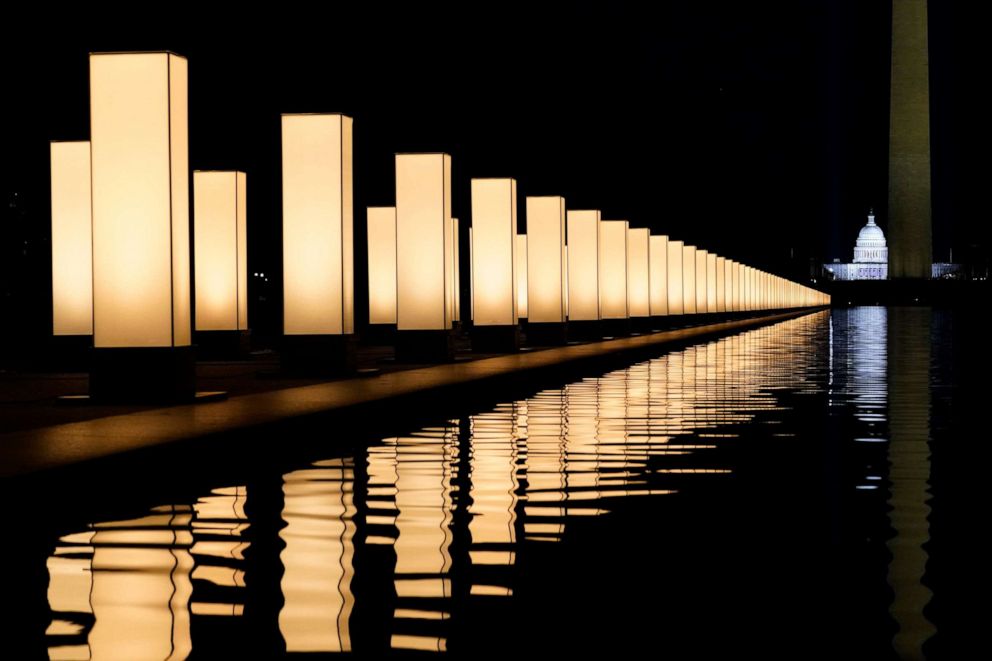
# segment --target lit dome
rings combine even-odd
[[[888,259],[887,245],[883,231],[875,223],[875,216],[871,211],[868,216],[868,223],[860,231],[854,251],[854,263],[887,263]]]

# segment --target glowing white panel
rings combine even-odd
[[[683,245],[682,270],[683,300],[684,314],[693,314],[697,313],[697,289],[696,276],[697,270],[696,263],[697,259],[696,255],[697,251],[695,246]]]
[[[470,253],[469,251],[470,297],[470,318],[474,321],[474,279],[473,240],[473,232],[471,227],[468,228],[469,247]]]
[[[732,281],[730,305],[728,309],[735,312],[742,310],[741,303],[741,277],[742,265],[736,262],[732,262]]]
[[[245,233],[246,229],[246,178],[245,173],[232,171],[194,171],[194,196],[195,326],[199,331],[227,331],[247,329],[247,298],[243,289],[247,286],[246,249]]]
[[[563,249],[563,256],[565,268],[563,269],[564,279],[563,283],[564,293],[564,309],[566,317],[568,319],[569,309],[569,302],[568,293],[569,289],[568,282],[568,270],[567,266],[568,262],[568,248],[566,244]]]
[[[188,347],[191,337],[189,227],[189,191],[186,59],[179,56],[163,52],[90,54],[91,175],[92,179],[94,347]]]
[[[669,315],[668,290],[668,238],[665,234],[660,236],[651,236],[649,240],[649,282],[650,316],[656,316]]]
[[[732,280],[733,266],[732,260],[720,258],[720,266],[722,266],[723,278],[723,286],[720,311],[732,311],[732,290],[733,284]]]
[[[646,317],[651,315],[650,296],[650,231],[646,228],[635,228],[628,230],[627,282],[629,313],[631,317]]]
[[[396,154],[397,262],[397,330],[446,330],[451,328],[453,307],[451,207],[451,160],[448,154]]]
[[[353,303],[353,235],[352,118],[339,114],[282,115],[283,251],[284,291],[284,333],[288,335],[322,335],[349,334],[354,332]]]
[[[53,334],[58,335],[89,335],[93,333],[92,210],[91,199],[90,142],[52,142],[50,147],[51,157],[51,211]]]
[[[516,257],[517,299],[517,313],[519,318],[527,318],[528,314],[528,240],[527,235],[517,234]]]
[[[368,270],[369,284],[369,323],[374,324],[396,324],[396,207],[368,207],[367,213]]]
[[[727,312],[726,301],[726,279],[727,271],[726,267],[727,261],[724,257],[715,257],[714,279],[715,283],[715,299],[714,303],[716,312]]]
[[[707,253],[706,270],[706,278],[707,286],[706,290],[707,312],[714,313],[717,311],[717,297],[718,293],[717,288],[717,257],[715,253]]]
[[[474,299],[474,323],[479,326],[500,325],[512,325],[517,324],[516,267],[516,181],[508,179],[471,179],[473,241]]]
[[[453,318],[456,321],[462,321],[462,289],[461,285],[462,277],[462,272],[461,257],[458,253],[460,249],[461,241],[457,240],[460,236],[458,228],[458,218],[451,218],[451,245],[455,258],[453,278],[455,314]]]
[[[599,274],[600,212],[596,210],[567,211],[568,275],[568,295],[569,319],[576,321],[600,320],[600,295]]]
[[[667,266],[668,284],[668,306],[669,314],[676,315],[685,314],[684,279],[684,271],[683,266],[685,247],[682,241],[668,240],[668,262]]]
[[[627,293],[628,221],[601,221],[600,226],[599,261],[600,310],[602,319],[624,319],[629,318]]]
[[[567,312],[567,265],[565,244],[565,199],[559,196],[526,197],[527,230],[527,287],[528,321],[534,323],[561,323],[565,321]]]
[[[708,277],[707,265],[709,253],[705,250],[697,250],[695,254],[695,280],[696,302],[696,312],[702,314],[708,311]]]

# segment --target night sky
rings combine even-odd
[[[190,65],[190,165],[197,169],[242,169],[248,172],[249,271],[280,272],[279,112],[345,112],[355,118],[355,209],[358,267],[363,268],[364,206],[393,204],[393,152],[444,151],[453,154],[455,216],[468,220],[470,177],[511,176],[518,180],[518,196],[564,194],[569,208],[600,208],[604,219],[621,219],[794,278],[809,274],[810,259],[848,258],[868,207],[874,206],[885,229],[890,7],[886,1],[798,2],[658,3],[649,14],[616,5],[535,13],[527,5],[491,4],[488,15],[466,10],[398,11],[382,5],[356,11],[330,6],[318,14],[280,15],[235,13],[205,17],[189,10],[134,18],[135,26],[98,30],[94,15],[7,17],[0,46],[4,84],[0,189],[7,203],[18,192],[17,212],[5,208],[4,242],[14,233],[44,244],[48,230],[48,140],[88,138],[87,51],[170,49],[188,57]],[[988,254],[989,232],[978,197],[988,169],[968,167],[984,152],[971,69],[980,43],[976,18],[952,3],[932,4],[930,37],[935,259],[946,260],[951,245],[959,261],[971,253]]]

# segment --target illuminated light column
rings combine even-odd
[[[729,259],[723,259],[724,277],[724,286],[723,307],[723,311],[728,312],[732,312],[733,282],[733,261]]]
[[[517,307],[518,319],[526,319],[528,316],[528,241],[527,235],[523,234],[517,234],[516,257],[517,297]]]
[[[453,286],[453,322],[457,324],[461,322],[460,271],[459,236],[459,218],[452,218],[451,222],[452,236],[452,248],[453,266],[452,270]]]
[[[471,179],[471,199],[473,238],[474,314],[472,337],[473,351],[515,351],[519,346],[519,331],[517,307],[516,251],[517,205],[515,180],[509,178]]]
[[[697,251],[694,246],[683,245],[682,271],[683,301],[684,314],[697,314],[697,289],[696,276],[697,270],[696,263],[697,259],[696,255]]]
[[[94,351],[90,382],[90,395],[97,399],[127,401],[186,401],[194,396],[194,364],[191,321],[187,91],[187,59],[167,52],[138,53],[96,53],[90,55],[90,96],[93,247],[93,309]]]
[[[196,343],[201,356],[236,358],[247,355],[250,349],[247,302],[246,173],[237,171],[194,171],[194,233],[195,317]]]
[[[367,212],[368,275],[369,309],[369,325],[396,325],[396,207],[368,207]]]
[[[611,336],[629,333],[629,317],[627,275],[629,221],[601,221],[600,228],[599,261],[600,302],[601,316],[604,323],[604,333]]]
[[[731,277],[732,279],[728,309],[733,312],[739,312],[742,310],[741,301],[741,277],[740,279],[742,265],[734,260],[731,264]]]
[[[650,297],[651,292],[650,281],[650,230],[646,228],[630,228],[628,232],[627,251],[627,284],[629,313],[631,318],[641,319],[642,323],[647,321],[651,314]],[[647,324],[641,330],[648,330]]]
[[[397,358],[406,361],[445,361],[453,358],[452,319],[453,278],[451,216],[451,157],[444,153],[396,154],[397,267]],[[473,282],[473,315],[478,319],[477,296],[474,289],[480,285],[476,278]],[[472,250],[473,271],[478,257]]]
[[[706,270],[707,278],[707,313],[717,313],[717,299],[718,295],[717,280],[717,255],[711,252],[707,254]]]
[[[566,340],[567,296],[567,264],[565,244],[566,215],[564,198],[559,196],[526,197],[527,238],[528,342],[533,345],[550,344],[564,344]]]
[[[649,297],[650,303],[649,308],[650,316],[655,317],[665,316],[669,315],[668,284],[668,238],[665,234],[658,236],[650,236],[649,241]]]
[[[684,302],[684,276],[683,263],[685,248],[682,241],[668,240],[668,262],[667,267],[668,283],[668,314],[673,315],[681,315],[686,314]]]
[[[723,257],[715,257],[715,296],[715,312],[724,313],[727,311],[726,300],[726,288],[727,266],[728,261]]]
[[[708,312],[708,271],[707,267],[709,252],[705,250],[701,250],[697,249],[695,255],[695,280],[696,302],[696,312],[699,314],[704,314]]]
[[[568,286],[569,330],[578,337],[593,339],[601,336],[600,319],[601,319],[599,274],[600,212],[596,210],[587,210],[577,211],[571,210],[567,212]]]
[[[53,336],[85,336],[84,343],[89,345],[93,331],[92,248],[92,206],[91,202],[90,145],[89,141],[51,142],[51,220]]]
[[[473,255],[473,233],[472,228],[470,225],[468,229],[469,249],[469,286],[470,294],[469,298],[470,302],[470,318],[474,321],[474,279],[473,266],[474,262]]]
[[[352,119],[342,114],[283,114],[282,135],[284,333],[282,355],[284,366],[291,371],[344,372],[353,370],[356,365],[354,333]]]

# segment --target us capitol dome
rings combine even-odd
[[[853,263],[843,263],[837,262],[824,264],[824,269],[830,273],[835,280],[886,280],[888,275],[888,249],[883,231],[875,222],[875,216],[873,211],[869,211],[867,224],[860,230],[854,249]]]

